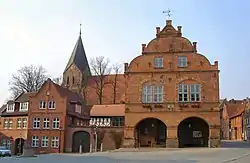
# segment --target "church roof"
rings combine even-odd
[[[75,66],[77,66],[80,71],[84,72],[86,68],[89,68],[88,62],[84,48],[82,41],[81,35],[80,35],[76,43],[70,58],[66,67],[64,71],[64,72],[68,70],[68,69],[71,65],[75,64]]]

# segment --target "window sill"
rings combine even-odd
[[[164,67],[154,67],[154,69],[164,69]]]
[[[177,68],[187,68],[189,66],[177,66]]]
[[[38,109],[44,110],[47,108],[40,108]]]

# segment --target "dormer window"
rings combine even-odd
[[[187,57],[185,56],[178,56],[178,67],[187,67]]]
[[[28,109],[28,102],[22,102],[24,103],[20,103],[20,111],[27,111]]]
[[[154,60],[154,64],[155,68],[163,68],[163,57],[155,57]]]
[[[49,101],[48,106],[49,109],[55,109],[56,105],[55,101]]]
[[[8,104],[7,106],[7,110],[5,111],[10,112],[14,112],[15,108],[15,104]]]
[[[81,113],[81,105],[76,104],[75,107],[75,112],[82,114]]]
[[[44,101],[40,101],[40,105],[39,108],[41,109],[45,109],[46,107],[46,102]]]

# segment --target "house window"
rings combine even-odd
[[[196,102],[200,101],[200,84],[191,84],[190,87],[190,101],[192,102]]]
[[[20,129],[22,125],[22,120],[23,119],[19,118],[17,120],[17,128]]]
[[[187,57],[185,56],[179,56],[178,59],[178,67],[187,67]]]
[[[179,84],[178,87],[178,101],[181,102],[187,102],[188,100],[188,85],[186,84]]]
[[[112,117],[111,122],[112,126],[124,126],[124,117]]]
[[[155,57],[154,60],[154,64],[155,68],[163,68],[163,57]]]
[[[72,84],[75,84],[75,77],[73,75],[72,80]]]
[[[27,111],[28,109],[28,102],[23,102],[25,103],[20,103],[20,111]]]
[[[39,128],[40,128],[40,118],[34,118],[33,121],[33,128],[36,128],[34,129]]]
[[[10,141],[12,140],[7,139],[7,146],[6,144],[7,149],[11,149],[12,142]]]
[[[40,101],[40,105],[39,108],[41,109],[45,109],[46,107],[46,102],[44,101]]]
[[[15,105],[13,104],[8,104],[7,106],[7,110],[5,111],[10,112],[14,112],[14,109]]]
[[[51,147],[54,148],[58,148],[59,146],[59,137],[52,137],[51,143]]]
[[[144,85],[143,88],[142,102],[145,103],[162,103],[163,101],[163,86],[159,85]]]
[[[66,82],[68,86],[69,82],[69,75],[67,78],[67,82]]]
[[[9,124],[7,119],[5,119],[4,122],[4,129],[8,129],[8,124]]]
[[[23,118],[22,121],[22,123],[23,127],[22,125],[23,129],[25,129],[27,128],[27,118]]]
[[[75,112],[82,114],[81,113],[81,105],[76,104],[75,107]]]
[[[9,129],[12,129],[13,125],[13,121],[11,120],[9,120],[9,127],[8,125]]]
[[[44,118],[43,121],[43,128],[47,129],[50,128],[50,122],[49,118]]]
[[[59,129],[60,123],[59,118],[54,118],[53,120],[53,124],[52,128],[55,129]]]
[[[38,147],[39,143],[39,141],[38,136],[32,136],[32,142],[31,146],[34,147]]]
[[[41,147],[48,147],[49,141],[48,136],[42,136],[42,141],[41,139],[42,143],[41,141]]]
[[[55,109],[55,101],[49,101],[48,106],[49,104],[48,108],[51,109]]]

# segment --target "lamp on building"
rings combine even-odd
[[[193,126],[190,124],[187,126],[190,128]]]

